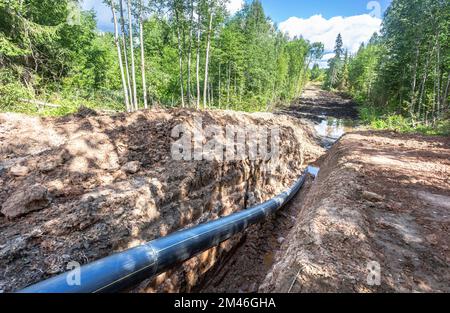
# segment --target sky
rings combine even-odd
[[[368,0],[261,0],[265,11],[278,26],[280,30],[292,37],[300,36],[312,42],[321,41],[325,46],[325,55],[319,64],[324,68],[328,60],[334,56],[333,51],[336,37],[340,32],[343,38],[344,48],[355,54],[362,42],[367,42],[374,32],[380,31],[383,14],[392,0],[380,0],[376,1]],[[103,31],[113,31],[111,11],[101,0],[83,0],[82,9],[94,9],[97,14],[98,28]],[[244,0],[229,0],[227,7],[232,15],[244,5]]]

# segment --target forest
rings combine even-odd
[[[335,57],[330,60],[326,79],[324,86],[329,89],[336,89],[348,92],[361,104],[360,115],[363,120],[376,128],[385,128],[409,131],[420,130],[430,133],[450,133],[449,110],[450,66],[450,2],[445,0],[394,0],[385,14],[380,35],[375,33],[367,44],[362,43],[359,50],[354,56],[342,49],[343,44],[341,35],[336,40]]]
[[[97,31],[95,11],[80,11],[80,2],[69,0],[1,0],[0,6],[0,110],[46,115],[62,115],[76,111],[80,105],[106,111],[130,111],[152,107],[190,107],[198,109],[215,108],[245,111],[272,111],[277,105],[288,104],[301,95],[303,88],[309,80],[323,80],[324,87],[349,93],[360,105],[360,114],[363,121],[377,128],[391,127],[403,130],[419,129],[445,131],[448,127],[450,74],[449,45],[450,3],[445,0],[394,0],[385,14],[380,35],[376,32],[369,42],[361,44],[359,51],[353,55],[343,49],[343,40],[340,34],[336,40],[335,56],[330,60],[326,70],[319,68],[318,61],[324,56],[324,45],[319,42],[309,42],[301,37],[292,38],[280,31],[275,23],[265,14],[261,2],[257,0],[247,2],[239,12],[231,16],[225,8],[226,0],[104,0],[113,14],[114,33]]]
[[[34,109],[26,99],[37,99],[50,103],[64,104],[61,108],[43,107],[47,114],[66,113],[81,104],[90,107],[131,111],[152,106],[174,107],[216,108],[252,111],[267,110],[278,102],[287,102],[299,96],[308,78],[309,65],[322,57],[323,45],[319,43],[310,43],[301,38],[290,39],[279,31],[265,14],[259,0],[248,4],[231,18],[224,7],[224,1],[212,0],[196,0],[144,1],[118,0],[106,1],[114,14],[115,34],[96,32],[95,12],[89,11],[81,12],[75,24],[70,18],[73,14],[69,0],[61,1],[56,5],[51,0],[14,0],[4,2],[0,7],[0,39],[2,43],[0,52],[1,110],[27,111]]]

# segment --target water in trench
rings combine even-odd
[[[323,119],[321,122],[316,124],[314,127],[318,137],[320,138],[324,147],[328,149],[338,140],[345,134],[352,131],[357,125],[355,120],[347,119],[339,119],[330,117],[322,116],[319,117]]]

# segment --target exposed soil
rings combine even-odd
[[[295,225],[297,213],[297,207],[289,205],[281,210],[264,222],[256,225],[247,230],[237,246],[226,255],[203,279],[194,290],[198,292],[219,293],[252,293],[257,292],[265,277],[272,267],[275,259],[275,254],[280,248]],[[309,190],[313,179],[310,176],[301,191],[299,197],[304,197]]]
[[[227,293],[242,292],[257,292],[274,263],[276,254],[281,248],[290,232],[295,227],[300,208],[295,205],[288,205],[264,223],[252,227],[246,231],[239,245],[218,262],[216,266],[204,277],[195,290],[202,292],[223,292]],[[341,95],[321,90],[318,85],[308,85],[301,99],[290,107],[279,110],[276,114],[293,116],[303,123],[308,123],[313,128],[326,118],[338,118],[353,119],[357,117],[356,104]],[[292,202],[297,202],[304,198],[308,193],[312,183],[312,178],[310,177],[297,198]],[[325,146],[329,145],[329,141],[315,133],[316,138]],[[339,138],[330,138],[333,143]],[[310,164],[317,164],[315,159]]]
[[[292,118],[267,114],[250,114],[227,112],[198,112],[186,110],[142,111],[128,115],[107,116],[81,112],[72,116],[42,119],[15,114],[0,114],[0,286],[0,291],[13,291],[65,271],[68,262],[75,261],[84,264],[168,234],[177,230],[233,213],[269,199],[281,192],[295,181],[307,164],[324,152],[314,140],[311,127]],[[183,124],[189,132],[212,124],[220,126],[233,125],[239,128],[276,125],[280,127],[279,141],[284,143],[280,148],[279,159],[267,159],[227,161],[175,161],[171,154],[172,142],[178,139],[171,136],[174,127]],[[143,285],[145,291],[188,291],[207,270],[220,258],[222,253],[232,248],[240,236],[231,240],[199,256]],[[196,125],[195,118],[203,118],[203,125]]]
[[[358,118],[357,104],[344,94],[321,90],[319,85],[311,84],[306,87],[302,96],[297,103],[294,103],[290,106],[279,111],[278,113],[290,115],[298,118],[310,120],[314,122],[320,122],[326,118],[333,118],[343,120],[353,120]]]
[[[249,231],[239,247],[235,249],[212,270],[198,289],[203,292],[411,292],[417,291],[426,292],[450,291],[449,246],[450,204],[450,138],[428,137],[417,135],[403,135],[387,132],[355,132],[346,135],[324,156],[314,163],[322,169],[316,181],[310,180],[306,188],[273,218]],[[336,118],[352,118],[355,113],[353,104],[341,96],[320,91],[314,85],[308,89],[300,105],[290,108],[291,114],[304,118],[304,112],[315,114],[326,111]],[[381,284],[371,287],[368,283],[370,261],[380,264]],[[314,100],[319,103],[319,108],[314,108]],[[330,95],[330,103],[325,100]]]
[[[186,110],[148,111],[127,115],[108,116],[85,112],[62,118],[39,119],[16,114],[0,114],[0,291],[13,291],[65,271],[66,264],[72,260],[83,264],[187,227],[233,213],[271,198],[292,184],[309,163],[322,169],[316,179],[309,177],[305,186],[289,205],[267,220],[163,274],[140,284],[133,292],[383,292],[450,292],[450,234],[450,138],[355,130],[341,138],[328,153],[318,145],[325,142],[313,130],[324,119],[354,119],[357,115],[354,103],[343,95],[322,91],[312,84],[298,103],[275,114],[248,114],[228,112],[198,112]],[[182,123],[190,130],[198,129],[193,118],[203,118],[203,125],[280,126],[280,159],[274,160],[220,162],[216,161],[176,161],[171,157],[172,129]],[[381,285],[372,285],[367,282],[373,275],[376,264],[380,265]]]
[[[450,292],[450,253],[448,244],[450,240],[449,228],[450,224],[450,138],[404,135],[388,132],[356,132],[345,136],[332,149],[321,163],[321,172],[305,199],[298,198],[291,203],[299,211],[296,224],[276,257],[276,261],[259,290],[266,292]],[[373,281],[369,273],[374,273],[371,262],[380,264],[381,284],[372,286],[367,282]]]

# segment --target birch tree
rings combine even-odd
[[[123,6],[123,0],[119,0],[120,16],[121,31],[122,35],[121,37],[122,39],[122,44],[124,57],[125,69],[126,76],[130,103],[134,103],[133,100],[133,96],[131,84],[131,78],[129,69],[128,58],[127,46],[126,39],[125,20]]]
[[[196,99],[197,105],[197,109],[200,109],[200,96],[201,98],[200,89],[200,58],[201,38],[201,14],[200,1],[198,1],[197,4],[197,37],[196,58],[196,77],[197,95]]]
[[[132,78],[133,98],[133,104],[134,110],[138,110],[137,92],[136,81],[135,64],[134,49],[133,28],[132,21],[133,23],[132,14],[132,9],[131,0],[128,0],[127,3],[128,18],[129,32],[130,50],[131,60],[131,74]]]
[[[122,60],[122,56],[120,44],[119,39],[119,34],[117,18],[115,12],[115,5],[114,0],[110,0],[110,6],[112,11],[114,26],[114,39],[117,50],[118,55],[118,59],[121,77],[123,88],[125,104],[127,111],[130,112],[131,108],[129,100],[127,87],[124,72]]]
[[[191,94],[191,72],[192,50],[192,46],[194,26],[194,1],[190,0],[189,7],[190,5],[189,31],[188,42],[189,40],[188,55],[187,76],[187,93],[188,103],[190,106],[192,97]]]
[[[181,104],[183,108],[185,107],[184,90],[183,67],[183,51],[181,35],[182,29],[181,21],[180,16],[181,15],[180,10],[184,9],[183,8],[183,4],[182,1],[178,0],[174,0],[173,3],[173,9],[175,16],[176,29],[177,37],[178,48],[179,66],[179,80],[180,88]]]
[[[148,110],[147,93],[146,77],[145,70],[145,57],[144,44],[143,23],[144,7],[143,0],[140,0],[139,3],[140,10],[139,13],[139,30],[140,40],[141,62],[141,68],[142,82],[143,94],[144,108]]]
[[[214,13],[213,10],[213,1],[210,2],[209,24],[209,25],[207,37],[206,56],[205,65],[205,70],[204,87],[203,108],[206,109],[207,107],[208,84],[209,57],[211,42],[212,25]]]

